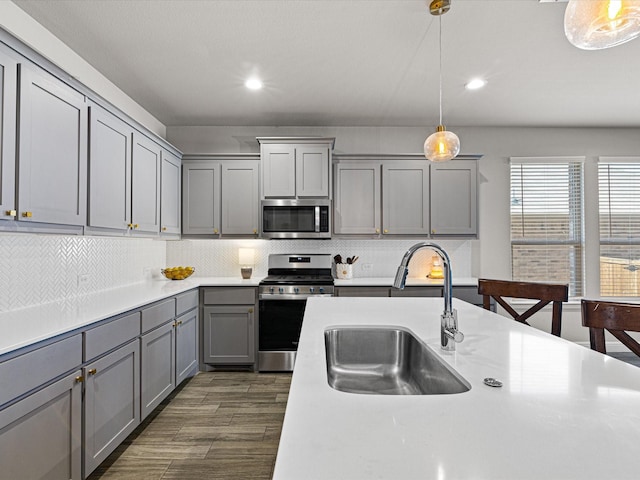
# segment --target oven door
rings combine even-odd
[[[259,355],[258,370],[263,371],[292,371],[298,344],[306,303],[306,299],[296,300],[288,300],[271,299],[259,301]]]

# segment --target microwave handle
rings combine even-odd
[[[320,213],[321,207],[318,205],[316,205],[314,209],[315,213],[315,232],[320,232],[320,217],[321,217]]]

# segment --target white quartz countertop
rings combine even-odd
[[[640,372],[638,368],[453,298],[464,340],[453,353],[441,351],[439,335],[442,298],[313,298],[308,300],[274,473],[274,480],[441,479],[637,479],[640,474]],[[360,395],[336,391],[327,384],[324,332],[329,326],[386,325],[406,327],[430,347],[471,384],[471,390],[461,394],[421,396]],[[493,377],[503,382],[503,388],[491,388],[482,383],[485,377]]]
[[[334,283],[336,287],[357,286],[374,286],[393,287],[394,277],[357,277],[355,278],[346,280],[344,279],[335,279]],[[439,286],[443,285],[443,279],[417,278],[408,278],[406,282],[406,286]],[[477,287],[478,283],[477,278],[458,278],[454,277],[452,280],[452,286],[473,286]]]
[[[257,286],[261,278],[255,278],[244,280],[239,277],[193,277],[180,281],[173,281],[164,279],[151,281],[66,299],[23,309],[0,313],[0,355],[16,350],[59,335],[73,331],[99,321],[201,286]]]

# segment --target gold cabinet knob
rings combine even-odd
[[[388,231],[388,229],[384,229],[384,232],[382,233],[386,233],[384,234],[389,233]]]
[[[432,234],[436,234],[436,230],[434,229],[432,229],[431,232]]]
[[[253,229],[253,234],[257,234],[257,229]]]
[[[254,309],[253,308],[249,308],[248,311],[248,313],[253,313],[254,311]]]
[[[167,229],[167,227],[162,227],[162,231],[166,231]]]
[[[91,375],[95,375],[97,373],[97,369],[93,368],[93,369],[88,370],[88,374]]]
[[[139,228],[139,224],[135,223],[137,224],[134,224],[134,227],[133,225],[134,229],[135,229]]]
[[[214,234],[218,234],[218,229],[214,228],[213,231]]]
[[[82,383],[84,381],[84,377],[81,375],[76,377],[75,378],[75,382],[78,383]]]
[[[8,216],[15,217],[17,214],[16,210],[8,210],[5,212],[6,216]]]
[[[130,229],[133,229],[133,225],[134,224],[130,223],[126,226]]]
[[[376,228],[375,231],[375,233],[379,234],[380,233],[380,229],[378,228]]]
[[[31,218],[33,214],[32,213],[31,211],[24,211],[26,212],[22,212],[22,217],[27,218]]]

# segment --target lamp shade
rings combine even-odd
[[[242,265],[254,265],[255,259],[255,250],[250,248],[239,248],[238,252],[239,264]]]
[[[609,48],[632,40],[640,35],[640,1],[635,0],[569,0],[564,17],[564,28],[567,39],[576,47],[587,50],[595,50]]]
[[[435,133],[431,134],[426,140],[424,144],[424,153],[426,158],[433,162],[442,162],[450,160],[458,155],[460,148],[460,141],[458,137],[455,133],[445,130],[444,126],[440,125]]]

